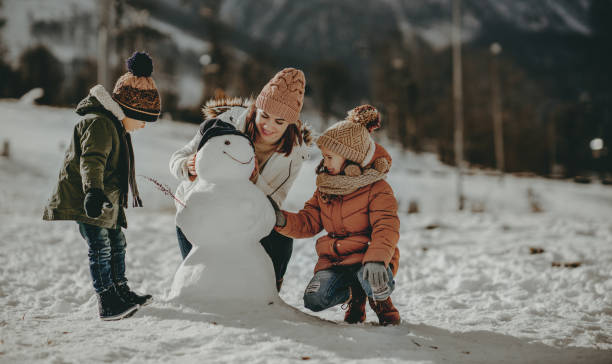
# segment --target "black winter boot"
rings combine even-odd
[[[121,298],[114,285],[112,287],[105,291],[98,294],[99,312],[100,318],[105,321],[120,320],[120,319],[129,317],[135,313],[138,308],[136,304],[126,302]]]
[[[120,297],[125,301],[132,304],[136,304],[140,306],[145,306],[152,302],[152,296],[147,294],[145,295],[139,295],[132,291],[126,283],[122,284],[116,285],[117,291]]]

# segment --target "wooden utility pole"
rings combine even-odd
[[[110,86],[109,55],[109,33],[111,21],[111,16],[112,0],[98,0],[98,7],[99,20],[98,33],[98,42],[97,65],[97,75],[98,83],[103,85],[107,90]]]
[[[495,42],[490,46],[490,50],[493,56],[491,66],[492,94],[492,112],[494,136],[495,155],[497,168],[500,173],[500,181],[503,180],[505,170],[504,157],[503,129],[502,118],[502,111],[501,94],[499,77],[498,56],[501,52],[502,48],[499,43]]]
[[[455,160],[457,168],[457,187],[458,209],[463,211],[465,199],[463,192],[463,145],[464,133],[462,84],[461,36],[461,0],[453,0],[452,13],[453,24],[452,31],[452,50],[453,72],[453,95],[454,117],[454,144]]]

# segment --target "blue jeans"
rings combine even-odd
[[[283,279],[285,273],[292,254],[293,244],[293,239],[282,235],[273,230],[269,235],[263,238],[260,242],[271,259],[274,267],[275,275],[277,281]],[[184,260],[192,249],[192,245],[181,230],[177,225],[176,229],[179,247]]]
[[[377,300],[383,300],[390,296],[394,289],[395,284],[390,266],[387,269],[389,280],[385,289],[377,291],[375,296],[373,296],[372,289],[368,281],[363,279],[363,266],[358,266],[336,267],[316,272],[306,288],[303,298],[305,307],[316,312],[326,309],[345,302],[349,299],[350,295],[349,286],[359,284],[363,289],[368,297],[375,298]]]
[[[88,254],[90,271],[95,291],[99,293],[108,289],[112,286],[121,284],[127,282],[125,275],[125,260],[126,242],[125,237],[120,227],[116,229],[108,229],[80,222],[77,222],[81,234],[89,246],[89,250]]]

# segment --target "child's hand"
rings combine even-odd
[[[386,268],[384,264],[379,262],[368,262],[364,265],[363,274],[363,279],[368,281],[374,292],[378,288],[382,287],[388,283],[389,279]]]
[[[188,173],[190,178],[192,181],[197,177],[197,173],[195,169],[195,164],[196,154],[194,154],[188,161],[187,165],[188,169]]]
[[[286,218],[285,216],[280,209],[278,205],[270,196],[266,196],[269,200],[275,212],[276,217],[276,221],[275,225],[279,227],[283,227],[286,226]]]
[[[100,216],[102,212],[102,208],[105,207],[112,208],[112,204],[102,190],[97,188],[91,188],[87,193],[84,199],[84,208],[86,213],[88,217],[92,218],[96,218]]]

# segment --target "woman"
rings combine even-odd
[[[305,79],[302,71],[292,68],[286,68],[276,74],[264,87],[254,103],[249,100],[234,99],[226,100],[215,100],[207,103],[203,111],[207,118],[217,118],[235,125],[237,129],[246,133],[253,140],[258,168],[251,180],[278,205],[282,205],[307,155],[307,147],[311,142],[310,131],[298,120],[302,108],[305,86]],[[187,195],[196,177],[195,166],[195,156],[202,134],[198,131],[191,141],[172,155],[169,164],[171,173],[181,181],[176,193],[178,200]],[[279,291],[292,253],[293,240],[273,231],[270,235],[260,241],[272,260],[276,276],[277,288]],[[178,226],[176,227],[179,246],[183,259],[187,256],[192,246]]]

